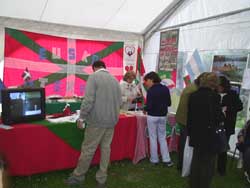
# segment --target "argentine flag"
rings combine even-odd
[[[201,60],[200,56],[197,50],[197,48],[193,53],[186,65],[185,67],[187,72],[190,77],[191,81],[192,81],[199,75],[203,72],[205,71],[205,67]]]

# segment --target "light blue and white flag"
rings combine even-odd
[[[200,56],[196,48],[195,50],[187,63],[185,67],[187,72],[190,77],[191,81],[192,81],[199,75],[203,72],[205,71],[205,67],[202,61],[201,60]]]
[[[245,69],[244,71],[242,83],[241,88],[246,89],[250,89],[250,81],[249,83],[250,77],[250,69]]]

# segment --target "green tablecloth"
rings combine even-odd
[[[43,125],[47,127],[55,134],[61,138],[67,143],[77,150],[80,150],[82,141],[84,136],[84,131],[79,131],[76,126],[76,123],[61,123],[57,124],[51,123],[45,120],[41,121],[33,122],[35,123]],[[67,103],[65,102],[49,102],[51,103],[46,103],[45,110],[47,115],[48,114],[62,113],[64,108]],[[76,112],[75,111],[80,109],[81,102],[80,100],[76,102],[68,102],[69,105],[70,103],[70,108],[72,112]]]
[[[85,129],[78,129],[76,125],[76,123],[69,123],[69,122],[54,124],[56,123],[51,123],[46,120],[43,120],[39,121],[35,121],[31,123],[38,124],[45,126],[56,135],[66,142],[67,143],[72,147],[77,150],[80,151],[82,142],[84,138],[84,133]]]
[[[63,110],[66,104],[66,102],[49,102],[51,103],[46,103],[45,110],[47,115],[48,114],[52,114],[59,113],[63,112]],[[76,101],[78,102],[71,102],[67,103],[70,104],[70,108],[72,112],[76,112],[75,111],[80,109],[81,101]]]

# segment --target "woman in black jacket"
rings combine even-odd
[[[234,134],[235,132],[235,126],[236,122],[237,112],[242,110],[243,109],[243,105],[240,99],[238,94],[233,90],[231,88],[230,81],[224,76],[220,76],[219,79],[219,85],[218,90],[221,96],[221,104],[222,110],[225,116],[225,120],[224,124],[226,131],[227,142],[229,143],[230,136]],[[226,174],[227,154],[227,152],[223,152],[219,154],[218,153],[217,169],[219,174],[223,176]]]
[[[193,147],[193,156],[191,164],[190,183],[190,188],[210,188],[213,176],[215,166],[216,152],[216,148],[217,144],[215,138],[216,127],[218,127],[220,122],[223,120],[223,117],[220,105],[220,97],[216,91],[218,84],[218,76],[214,73],[208,73],[201,78],[199,88],[196,92],[192,93],[189,99],[188,109],[187,124],[187,131],[190,138],[189,145]]]

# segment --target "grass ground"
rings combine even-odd
[[[148,159],[144,159],[139,164],[133,165],[131,161],[127,160],[116,162],[112,162],[112,163],[109,169],[109,174],[107,184],[109,188],[188,188],[188,178],[182,178],[177,170],[175,165],[172,167],[168,168],[160,164],[155,166],[149,163]],[[69,187],[64,184],[63,180],[67,178],[72,171],[72,170],[67,170],[51,172],[42,174],[25,177],[10,177],[10,188],[63,188]],[[222,177],[216,174],[213,180],[213,184],[212,188],[249,188],[244,179],[242,169],[236,169],[236,161],[229,160],[228,167],[228,172],[226,176]],[[86,179],[83,185],[79,186],[75,186],[75,188],[79,187],[90,188],[95,188],[95,173],[97,170],[98,166],[92,166],[88,172]],[[176,154],[171,154],[172,158],[176,165]]]

